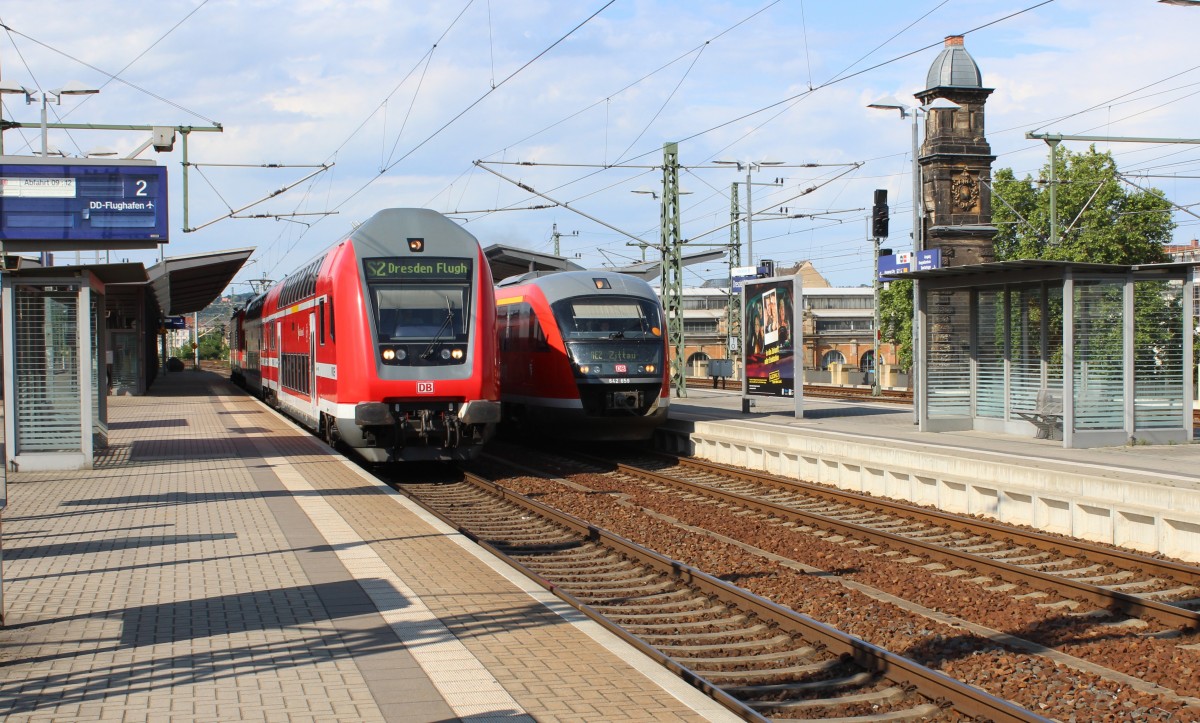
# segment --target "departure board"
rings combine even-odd
[[[153,248],[168,241],[168,208],[166,168],[149,164],[126,165],[98,164],[44,164],[0,163],[0,236],[6,250],[19,251]]]

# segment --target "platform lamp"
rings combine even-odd
[[[752,220],[752,185],[782,185],[781,182],[773,183],[762,183],[754,184],[751,180],[751,172],[760,170],[765,166],[778,166],[785,165],[785,161],[770,160],[752,161],[722,160],[716,160],[712,162],[721,165],[735,165],[738,171],[746,170],[746,203],[745,210],[747,258],[749,266],[756,266],[753,251]]]
[[[18,83],[11,80],[5,79],[0,81],[0,97],[4,94],[26,94],[26,89]],[[4,155],[3,138],[4,122],[2,116],[2,112],[0,112],[0,155]],[[1,111],[3,106],[0,106]]]
[[[918,135],[918,117],[934,110],[958,110],[960,105],[946,98],[937,98],[928,104],[915,106],[905,105],[893,97],[889,96],[868,105],[867,108],[899,111],[901,119],[911,118],[912,190],[912,203],[913,227],[912,232],[914,261],[919,252],[924,250],[921,192],[921,173],[918,155],[919,150]],[[919,423],[921,411],[918,396],[917,382],[920,359],[920,332],[917,314],[918,298],[918,284],[914,279],[913,288],[913,298],[912,381],[914,405],[914,423]]]
[[[56,105],[61,105],[63,95],[88,95],[100,93],[99,89],[87,87],[76,81],[70,81],[62,87],[55,90],[39,91],[27,88],[24,89],[27,104],[32,104],[37,98],[42,104],[41,117],[42,157],[46,157],[48,153],[48,129],[47,108],[50,97],[53,97]]]

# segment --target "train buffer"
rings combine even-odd
[[[1037,429],[1036,438],[1043,439],[1061,440],[1063,428],[1063,406],[1061,392],[1052,391],[1047,389],[1040,389],[1036,397],[1035,408],[1031,410],[1012,410],[1015,414],[1034,425]]]

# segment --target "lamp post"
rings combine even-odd
[[[47,107],[52,96],[56,105],[61,105],[63,95],[87,95],[100,93],[99,89],[87,87],[76,81],[70,81],[60,89],[39,91],[28,88],[23,88],[26,98],[26,103],[31,104],[36,100],[40,100],[42,106],[41,113],[41,135],[42,157],[48,157],[48,128]]]
[[[764,166],[777,166],[784,165],[785,161],[755,161],[715,160],[714,164],[729,165],[736,165],[737,171],[746,170],[746,176],[746,211],[745,215],[746,225],[746,242],[748,262],[751,267],[755,265],[752,236],[752,185],[768,185],[777,186],[781,183],[765,183],[753,184],[751,180],[751,172],[759,170]]]
[[[889,96],[866,106],[871,109],[898,110],[902,119],[911,118],[912,191],[913,223],[912,235],[913,243],[913,257],[915,261],[919,252],[924,250],[924,242],[923,205],[921,201],[921,173],[918,155],[919,150],[918,135],[918,116],[934,110],[958,110],[960,105],[944,98],[938,98],[926,105],[908,106]],[[914,423],[919,423],[921,413],[918,394],[918,376],[917,371],[920,367],[920,335],[919,318],[917,313],[918,301],[918,283],[913,280],[912,363],[911,383],[913,388],[914,410]],[[875,362],[877,379],[880,371],[877,358]],[[878,278],[877,261],[873,273]],[[878,299],[876,305],[876,319],[878,319]],[[879,329],[875,328],[875,333],[878,338]]]

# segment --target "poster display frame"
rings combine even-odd
[[[797,274],[744,280],[741,294],[743,367],[742,386],[743,412],[749,412],[751,397],[793,398],[795,418],[803,418],[803,342],[802,315],[803,303],[801,277]],[[788,317],[780,323],[780,311]]]

